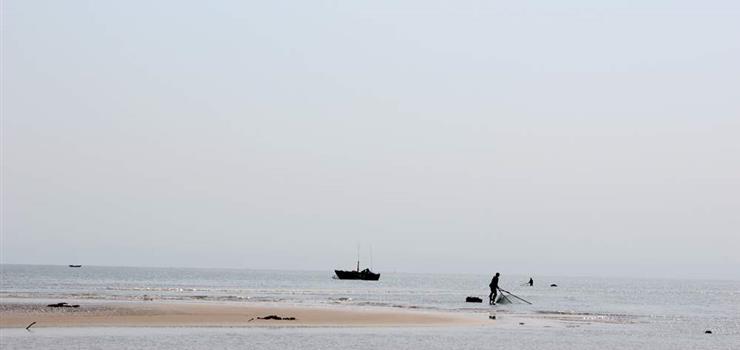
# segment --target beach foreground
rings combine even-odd
[[[54,327],[151,326],[282,326],[413,326],[470,325],[486,323],[487,319],[483,314],[474,316],[454,313],[412,311],[408,310],[353,308],[331,307],[302,307],[283,305],[222,303],[118,302],[82,302],[69,300],[69,304],[79,304],[80,308],[50,308],[45,302],[29,301],[9,302],[5,300],[0,306],[0,328],[23,328],[36,321],[35,327]],[[296,318],[293,320],[259,319],[273,314],[282,318]]]

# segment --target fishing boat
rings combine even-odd
[[[71,265],[67,265],[71,268],[79,268],[83,266],[81,265],[75,265],[69,264]]]
[[[369,269],[365,269],[361,271],[359,269],[359,261],[357,270],[350,271],[342,270],[335,270],[335,273],[338,279],[345,280],[360,280],[377,281],[380,277],[380,273],[374,273]]]
[[[377,281],[380,277],[380,273],[374,273],[368,268],[360,271],[359,248],[358,246],[358,255],[357,266],[356,270],[349,271],[343,270],[335,270],[336,277],[341,280],[358,280]]]

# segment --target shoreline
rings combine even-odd
[[[0,299],[0,328],[24,328],[36,321],[32,328],[53,327],[177,327],[181,326],[196,327],[344,327],[440,326],[491,325],[487,314],[464,314],[448,312],[389,309],[347,308],[342,307],[277,305],[264,303],[208,303],[140,301],[105,302],[67,299],[54,301],[80,305],[80,308],[50,308],[45,300],[11,299]],[[272,314],[284,318],[296,318],[292,320],[259,319]]]

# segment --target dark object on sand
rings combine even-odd
[[[37,322],[34,321],[25,328],[26,330],[30,330],[31,327],[37,323]]]
[[[275,315],[267,315],[269,316],[261,317],[257,317],[257,319],[264,320],[296,320],[296,318],[294,317],[282,317]]]
[[[711,330],[707,330],[703,333],[708,334],[712,334],[712,331]]]
[[[478,297],[474,297],[468,296],[470,297],[466,297],[466,302],[473,303],[482,303],[482,299]]]
[[[75,305],[71,305],[65,302],[59,302],[61,303],[51,304],[47,305],[47,307],[64,308],[78,308],[81,306],[76,304]]]
[[[67,265],[71,268],[78,268],[82,267],[82,265]]]
[[[557,287],[557,284],[551,284],[550,287]]]

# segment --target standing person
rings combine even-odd
[[[489,305],[495,305],[495,301],[497,294],[499,279],[500,273],[499,275],[498,271],[492,279],[489,285],[491,292],[489,295]]]
[[[533,279],[531,276],[528,283],[529,283],[529,286],[533,286]]]

